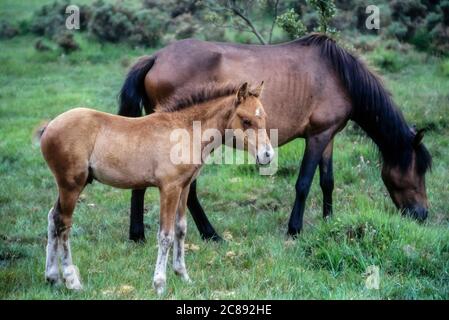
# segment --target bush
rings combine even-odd
[[[445,76],[449,77],[449,58],[447,58],[443,60],[442,61],[439,65],[439,69],[441,74]]]
[[[448,54],[449,44],[449,0],[444,0],[439,2],[427,0],[393,0],[390,5],[393,18],[395,22],[388,28],[388,33],[395,36],[400,40],[406,41],[413,44],[420,50],[424,50],[440,54]]]
[[[391,72],[397,72],[401,70],[405,65],[404,61],[397,52],[380,48],[375,51],[371,56],[371,59],[375,65],[381,68],[386,71]]]
[[[65,0],[60,2],[55,2],[51,4],[45,5],[35,12],[30,23],[29,28],[30,31],[38,35],[43,36],[52,37],[67,30],[65,24],[67,16],[66,9],[70,4],[70,0]],[[87,5],[79,6],[80,10],[80,30],[86,30],[88,22],[92,14],[91,7]]]
[[[91,19],[89,22],[88,27],[89,33],[96,37],[98,40],[113,42],[118,42],[129,38],[134,28],[132,21],[133,19],[133,14],[127,9],[121,6],[100,1],[95,3]]]
[[[288,34],[291,39],[297,38],[305,34],[307,30],[302,22],[301,23],[300,17],[292,8],[285,13],[279,16],[276,21],[277,25],[281,28]]]
[[[127,42],[134,45],[140,45],[153,47],[159,45],[170,20],[170,16],[156,8],[132,10],[127,8],[120,4],[116,4],[97,2],[94,6],[92,17],[89,23],[89,33],[101,41],[116,42]]]
[[[0,24],[0,39],[9,39],[14,37],[20,33],[18,28],[14,26],[10,23],[5,21],[1,21]]]

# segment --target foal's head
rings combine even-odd
[[[257,164],[266,164],[270,163],[274,156],[274,151],[266,131],[266,114],[262,104],[259,98],[263,88],[263,81],[256,89],[250,90],[247,83],[242,84],[237,92],[235,102],[235,108],[229,122],[227,128],[233,130],[234,136],[237,143],[237,147],[241,146],[256,158]]]
[[[405,169],[397,165],[393,167],[384,161],[382,172],[382,178],[396,206],[406,214],[420,221],[424,221],[427,217],[428,213],[428,203],[425,184],[425,172],[431,165],[431,156],[421,141],[423,137],[423,132],[422,130],[412,134],[414,135],[412,145],[413,150],[409,166]]]

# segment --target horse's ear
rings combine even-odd
[[[237,102],[240,103],[246,98],[247,98],[249,94],[248,88],[248,84],[249,83],[245,82],[239,88],[237,92]]]
[[[415,136],[413,141],[413,145],[416,147],[420,145],[424,136],[425,130],[426,129],[422,129],[418,130]]]
[[[264,85],[264,81],[262,81],[258,87],[251,92],[252,95],[256,97],[259,97],[261,95],[263,88]]]

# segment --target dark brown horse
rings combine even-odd
[[[143,108],[147,114],[152,112],[157,104],[189,86],[213,82],[224,82],[239,83],[246,79],[250,81],[265,80],[266,86],[261,99],[268,115],[267,129],[278,129],[279,146],[299,137],[306,138],[305,151],[296,185],[296,197],[288,225],[288,234],[295,235],[301,231],[305,203],[316,168],[320,169],[320,183],[323,193],[323,215],[327,218],[332,212],[332,194],[334,183],[332,167],[332,144],[335,134],[344,128],[349,120],[353,120],[363,129],[379,148],[383,161],[382,178],[397,208],[419,220],[427,219],[428,206],[425,185],[425,174],[431,163],[430,155],[422,143],[423,131],[417,133],[408,126],[401,112],[395,105],[379,78],[366,67],[363,62],[339,46],[325,35],[313,34],[291,42],[268,46],[207,42],[196,40],[184,40],[176,42],[160,50],[151,56],[144,57],[132,67],[121,90],[119,114],[134,117],[140,116]],[[188,207],[203,238],[215,240],[219,238],[203,211],[196,194],[196,184],[192,183],[188,199]],[[143,218],[144,189],[132,191],[130,239],[144,240]]]

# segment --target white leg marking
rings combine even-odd
[[[165,288],[166,280],[166,271],[168,256],[171,247],[173,243],[173,233],[166,234],[165,232],[161,231],[158,234],[158,254],[154,276],[153,284],[156,291],[159,296],[164,292]]]
[[[47,281],[53,284],[57,284],[60,282],[60,278],[58,262],[58,239],[56,235],[56,230],[54,221],[54,217],[53,213],[55,209],[51,208],[48,214],[48,237],[46,251],[46,260],[45,277]]]
[[[67,288],[73,290],[82,290],[82,285],[80,280],[80,276],[78,268],[72,263],[72,259],[70,246],[69,239],[70,228],[69,228],[61,232],[59,236],[58,243],[58,249],[62,264],[63,277]]]
[[[175,273],[181,276],[183,280],[187,282],[191,282],[191,281],[188,275],[185,263],[185,249],[184,245],[187,228],[187,223],[185,215],[181,218],[177,214],[175,229],[175,235],[173,257],[173,266]]]

